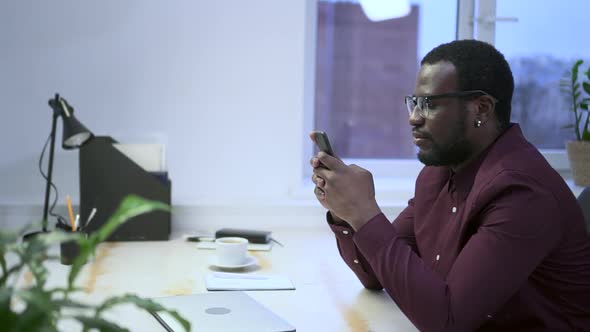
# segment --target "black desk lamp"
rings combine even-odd
[[[56,94],[54,99],[50,99],[48,103],[53,110],[52,125],[50,136],[50,147],[48,165],[48,172],[46,178],[46,186],[42,225],[42,231],[26,234],[23,239],[27,239],[40,233],[47,232],[49,205],[50,188],[52,184],[52,174],[54,154],[54,147],[56,131],[57,118],[61,117],[63,121],[63,126],[62,149],[72,149],[79,148],[91,139],[93,135],[86,127],[75,118],[74,113],[74,109],[69,105],[65,99]]]

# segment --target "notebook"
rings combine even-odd
[[[245,293],[240,291],[225,291],[157,298],[153,299],[168,309],[173,309],[190,322],[192,331],[207,331],[216,332],[220,331],[253,332],[261,331],[272,332],[286,332],[295,331],[294,327]],[[168,332],[179,332],[184,331],[181,325],[171,316],[165,313],[151,313],[162,325]]]
[[[248,246],[248,250],[251,251],[270,251],[273,245],[273,243],[268,243],[264,244],[258,243],[249,243]],[[211,242],[203,241],[197,243],[197,248],[200,249],[216,249],[216,246],[215,242]]]
[[[294,290],[295,288],[292,282],[287,276],[278,274],[255,274],[233,273],[216,272],[207,275],[205,278],[205,283],[207,290],[214,291],[221,291],[230,290],[234,291],[241,290]]]

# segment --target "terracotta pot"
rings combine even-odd
[[[566,147],[571,168],[573,176],[574,182],[577,186],[581,186],[583,187],[590,186],[590,141],[569,141],[566,143]]]

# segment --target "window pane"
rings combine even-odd
[[[415,158],[415,149],[412,140],[407,111],[402,97],[413,92],[420,59],[433,47],[455,39],[457,0],[424,1],[412,1],[411,13],[404,17],[377,22],[370,21],[365,15],[359,3],[347,1],[318,1],[318,20],[316,66],[315,128],[326,131],[330,137],[335,152],[342,158]]]
[[[511,66],[515,79],[515,94],[513,100],[512,120],[520,123],[526,137],[539,148],[550,149],[564,149],[564,141],[573,138],[573,129],[563,129],[565,125],[572,123],[573,113],[568,111],[569,105],[560,93],[559,82],[565,73],[578,58],[587,58],[590,54],[590,45],[587,41],[584,23],[590,10],[590,1],[580,0],[545,1],[541,3],[534,0],[497,0],[497,17],[518,17],[518,22],[500,22],[496,24],[496,47],[504,53]],[[583,68],[589,64],[587,60]]]

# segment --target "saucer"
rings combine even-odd
[[[210,264],[214,266],[219,268],[230,269],[235,269],[248,267],[256,264],[257,263],[257,259],[253,256],[247,255],[243,263],[242,264],[232,265],[221,264],[217,261],[217,257],[213,256],[210,260]]]

